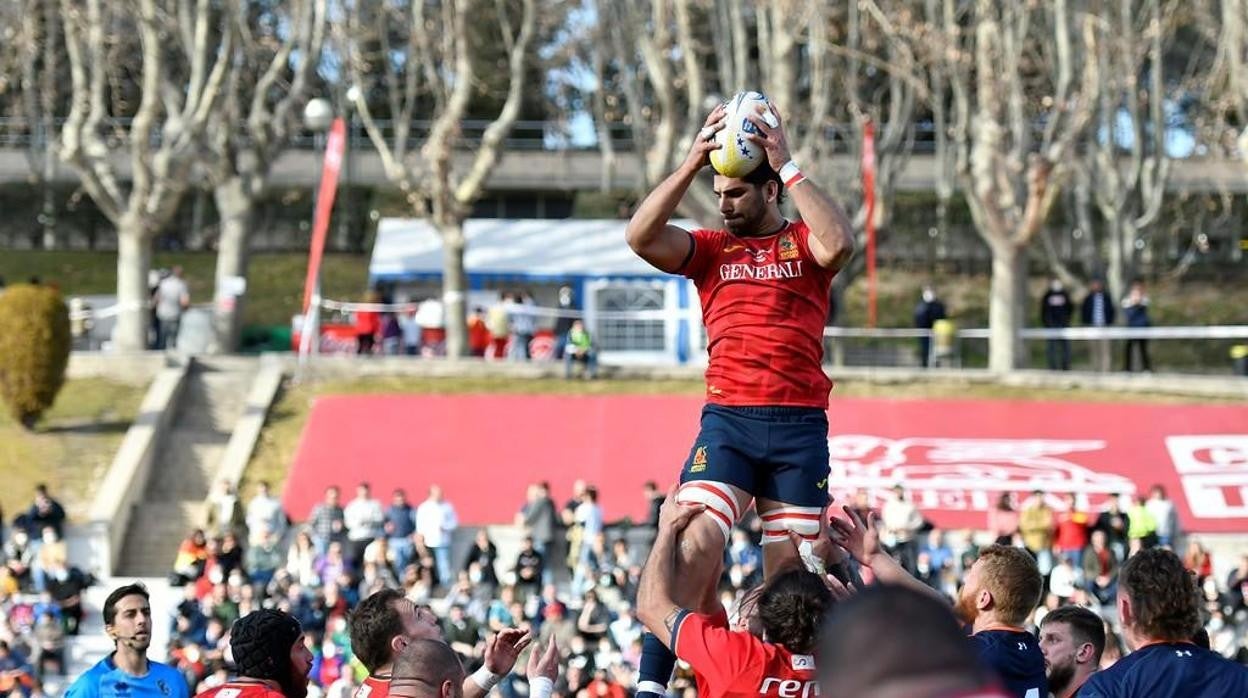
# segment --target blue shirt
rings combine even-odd
[[[1210,651],[1189,643],[1160,643],[1149,645],[1126,656],[1107,669],[1092,675],[1077,693],[1078,698],[1100,698],[1146,696],[1150,698],[1229,698],[1233,696],[1248,696],[1248,668],[1234,663]]]
[[[132,676],[115,667],[111,653],[78,678],[65,693],[66,698],[189,698],[189,691],[185,678],[175,669],[165,664],[149,660],[148,674],[140,677]]]
[[[971,636],[982,664],[993,670],[1008,693],[1019,698],[1045,698],[1049,697],[1044,658],[1032,633],[1009,630],[985,630]]]

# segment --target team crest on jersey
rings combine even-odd
[[[695,451],[690,467],[689,472],[694,473],[705,471],[707,466],[707,459],[706,446],[698,446]]]
[[[791,234],[785,234],[779,241],[779,246],[780,250],[779,255],[779,260],[793,260],[799,258],[800,252]]]
[[[157,686],[159,690],[162,695],[167,696],[171,695],[171,691],[167,683],[162,679],[157,681]]]

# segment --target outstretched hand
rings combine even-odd
[[[847,506],[841,507],[849,520],[834,518],[829,521],[832,539],[836,544],[843,548],[861,564],[869,567],[872,557],[881,552],[877,519],[874,513],[869,513],[866,522]]]
[[[488,671],[496,675],[505,675],[512,670],[519,656],[523,651],[533,640],[532,634],[526,631],[515,628],[508,628],[500,631],[487,641],[484,653],[484,664]]]
[[[745,134],[745,137],[763,149],[767,156],[769,165],[778,172],[791,158],[790,150],[784,128],[778,111],[773,103],[768,99],[766,110],[759,104],[759,113],[745,116],[758,128],[758,133]]]
[[[832,537],[832,532],[829,526],[828,509],[826,505],[819,515],[819,531],[814,539],[807,539],[800,534],[791,530],[787,531],[788,538],[796,550],[801,554],[805,542],[809,541],[811,554],[819,559],[827,568],[843,561],[845,556],[844,552]],[[827,505],[831,505],[833,498],[829,496]]]
[[[725,127],[725,118],[726,110],[725,105],[721,104],[714,108],[706,119],[702,128],[694,137],[688,154],[685,161],[684,165],[699,170],[710,164],[710,153],[722,147],[715,141],[715,134]]]
[[[557,680],[559,667],[559,653],[556,638],[552,635],[546,648],[543,652],[540,643],[536,644],[528,659],[526,671],[526,676],[530,679],[539,676],[547,678],[553,681]]]

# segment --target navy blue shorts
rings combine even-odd
[[[700,432],[682,470],[680,482],[713,481],[733,485],[756,497],[769,499],[795,506],[822,507],[827,504],[829,464],[827,412],[818,408],[796,407],[736,407],[708,404],[702,410]]]

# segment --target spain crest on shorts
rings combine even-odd
[[[793,260],[799,258],[800,254],[799,248],[790,233],[783,236],[779,241],[779,260]]]

